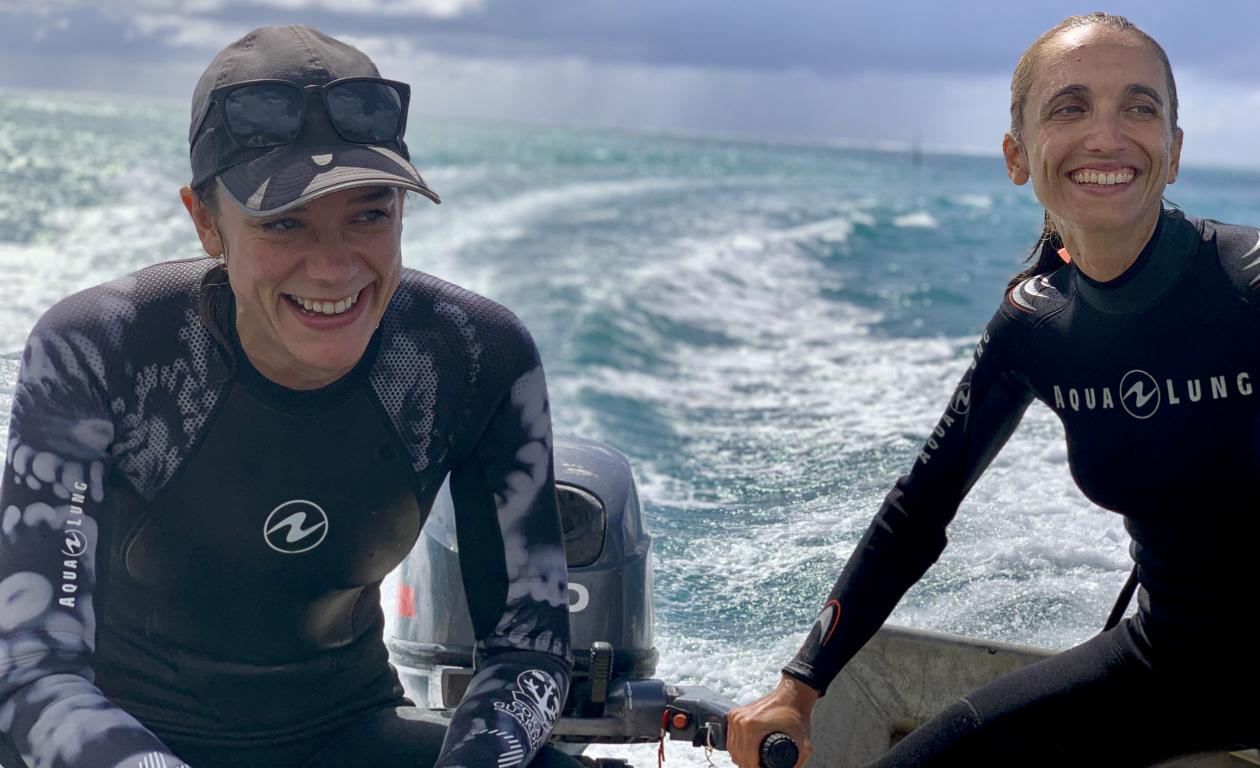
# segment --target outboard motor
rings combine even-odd
[[[725,749],[726,713],[734,704],[702,687],[669,685],[653,677],[658,656],[653,644],[651,545],[629,462],[624,455],[604,444],[579,438],[557,437],[554,446],[556,486],[568,565],[571,641],[575,664],[570,690],[551,740],[573,753],[588,743],[654,742],[666,736],[708,748]],[[451,496],[444,485],[415,546],[399,568],[398,603],[387,645],[407,696],[424,710],[403,715],[414,719],[443,720],[457,707],[473,675],[474,636],[461,578]],[[789,768],[796,762],[796,747],[781,734],[773,734],[762,746],[763,766]],[[624,765],[624,760],[581,758],[590,764],[604,767]]]
[[[575,660],[573,681],[563,717],[601,717],[609,698],[641,693],[618,688],[621,683],[639,685],[654,673],[658,656],[653,644],[650,536],[646,527],[628,459],[607,445],[585,439],[558,437],[554,444],[556,485],[566,550],[569,581],[571,645]],[[399,567],[398,614],[387,644],[407,694],[420,707],[454,709],[471,678],[474,638],[461,580],[451,498],[445,486],[438,496],[416,546]],[[656,740],[659,721],[652,723],[647,740]],[[601,740],[592,732],[584,741]]]

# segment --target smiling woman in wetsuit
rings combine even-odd
[[[537,348],[517,317],[496,303],[401,265],[400,243],[405,190],[439,201],[411,164],[404,140],[408,86],[383,79],[364,54],[307,26],[257,29],[219,53],[196,86],[189,134],[194,183],[180,192],[209,258],[162,263],[67,298],[45,313],[29,337],[14,395],[0,507],[0,727],[27,764],[52,768],[447,766],[577,765],[544,743],[558,716],[570,675],[565,559],[554,491],[548,398]],[[477,641],[475,675],[447,730],[412,720],[383,643],[379,584],[412,547],[440,485],[449,473],[466,590]]]
[[[1162,205],[1163,189],[1177,177],[1182,137],[1173,72],[1160,45],[1121,16],[1071,17],[1042,35],[1021,58],[1012,81],[1011,127],[1002,144],[1008,175],[1019,186],[1030,181],[1047,214],[1034,265],[1012,281],[944,415],[907,474],[898,480],[846,565],[802,647],[773,692],[731,713],[731,754],[739,766],[756,766],[756,745],[768,731],[783,730],[807,747],[811,708],[846,662],[861,648],[947,545],[945,530],[967,492],[1005,442],[1034,397],[1055,411],[1064,425],[1072,476],[1092,502],[1125,516],[1140,586],[1137,616],[1068,651],[1019,671],[969,695],[898,743],[876,766],[1146,766],[1180,754],[1260,744],[1260,666],[1255,653],[1254,597],[1260,584],[1254,551],[1260,532],[1257,498],[1260,458],[1260,344],[1260,231],[1192,218]]]

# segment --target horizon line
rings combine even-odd
[[[919,153],[936,156],[1001,159],[1000,149],[989,150],[975,146],[951,146],[900,140],[876,140],[777,134],[756,134],[733,132],[609,125],[597,122],[584,123],[554,120],[469,115],[412,113],[426,118],[478,124],[513,125],[529,128],[605,131],[633,135],[697,141],[705,140],[792,147],[910,154]],[[167,96],[121,91],[15,86],[0,83],[0,96],[7,93],[72,96],[96,99],[124,96],[157,106],[188,107],[182,100]],[[1199,170],[1250,174],[1260,172],[1260,158],[1253,163],[1230,166],[1211,161],[1182,163],[1182,167]]]

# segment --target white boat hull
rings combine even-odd
[[[813,755],[809,768],[857,768],[883,754],[892,744],[967,693],[1004,674],[1050,656],[1054,652],[1038,648],[983,641],[961,636],[885,625],[845,668],[815,709],[812,722]],[[1260,765],[1260,758],[1254,749],[1243,752],[1201,756],[1165,764],[1179,768],[1247,768]]]

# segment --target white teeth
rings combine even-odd
[[[1127,170],[1115,172],[1101,172],[1093,170],[1081,170],[1072,174],[1071,178],[1075,183],[1086,184],[1111,185],[1129,183],[1134,177],[1134,172]]]
[[[354,306],[361,292],[361,289],[350,296],[335,302],[331,301],[315,300],[290,294],[289,297],[309,312],[327,315],[341,314]]]

